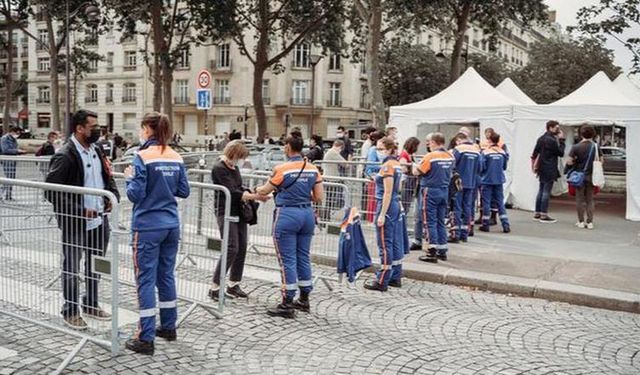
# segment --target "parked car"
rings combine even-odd
[[[620,173],[626,173],[626,151],[624,148],[614,147],[600,147],[603,155],[603,168],[605,173],[609,172]]]

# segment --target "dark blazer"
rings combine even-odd
[[[563,157],[565,150],[565,139],[558,139],[554,134],[547,132],[540,137],[538,139],[531,158],[534,159],[539,156],[538,177],[541,182],[551,182],[556,180],[560,177],[560,173],[558,169],[558,157]]]
[[[47,183],[51,183],[82,187],[84,186],[84,168],[81,157],[78,152],[74,143],[70,139],[51,159],[48,173],[45,180]],[[79,219],[84,217],[84,205],[82,195],[50,191],[46,191],[45,194],[46,199],[53,204],[54,210],[57,215],[58,225],[61,228],[83,228],[86,223],[86,219]],[[117,187],[112,175],[111,164],[107,159],[102,149],[98,145],[93,145],[97,151],[102,163],[102,175],[105,186],[105,189],[113,193],[119,201],[120,197]]]

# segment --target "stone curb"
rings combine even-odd
[[[636,313],[640,313],[640,294],[588,287],[571,284],[489,273],[457,269],[427,264],[403,263],[403,270],[404,276],[412,279],[461,286],[474,287],[482,290],[505,294],[511,294],[526,297],[538,298],[584,306]],[[336,267],[336,258],[327,256],[312,255],[312,262],[332,267]],[[372,267],[365,272],[373,272]]]

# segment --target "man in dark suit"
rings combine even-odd
[[[536,210],[534,216],[534,220],[538,220],[542,223],[554,223],[558,220],[551,218],[548,214],[548,209],[551,192],[554,182],[560,177],[560,173],[558,169],[558,157],[563,157],[565,150],[565,137],[557,121],[552,120],[547,122],[546,127],[546,133],[539,137],[531,157],[533,168],[539,179],[539,191],[536,200]]]
[[[47,191],[45,196],[53,205],[57,217],[58,225],[62,232],[62,286],[65,303],[61,313],[66,324],[74,329],[82,330],[88,327],[81,315],[98,320],[110,320],[112,316],[98,306],[98,287],[99,275],[92,272],[92,259],[94,255],[103,256],[108,244],[110,231],[107,214],[111,209],[111,202],[101,196],[61,192]],[[71,123],[72,134],[64,146],[52,157],[46,182],[81,187],[111,191],[119,200],[119,194],[111,173],[111,166],[102,149],[95,144],[99,139],[101,131],[97,121],[97,113],[79,109],[72,117]],[[79,305],[79,284],[78,280],[79,266],[84,253],[84,260],[86,292],[81,305]]]

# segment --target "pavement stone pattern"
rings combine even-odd
[[[223,319],[219,320],[200,309],[188,318],[180,329],[178,342],[156,341],[156,353],[152,358],[124,351],[116,357],[100,347],[88,344],[67,369],[68,373],[91,374],[155,374],[176,373],[223,374],[577,374],[640,374],[640,315],[581,307],[535,299],[512,297],[405,279],[402,288],[383,293],[362,290],[360,281],[355,289],[343,285],[330,292],[320,283],[312,296],[312,314],[300,314],[296,320],[267,317],[265,308],[276,302],[280,290],[276,284],[246,278],[244,285],[250,296],[248,301],[230,300]],[[55,369],[79,339],[0,314],[0,346],[19,353],[0,361],[0,374],[22,374],[47,373]],[[121,295],[128,308],[135,306],[134,293],[130,290]],[[330,269],[315,267],[318,271],[330,273]],[[134,327],[124,327],[123,332],[133,332]],[[186,309],[186,304],[180,304],[180,312]]]

